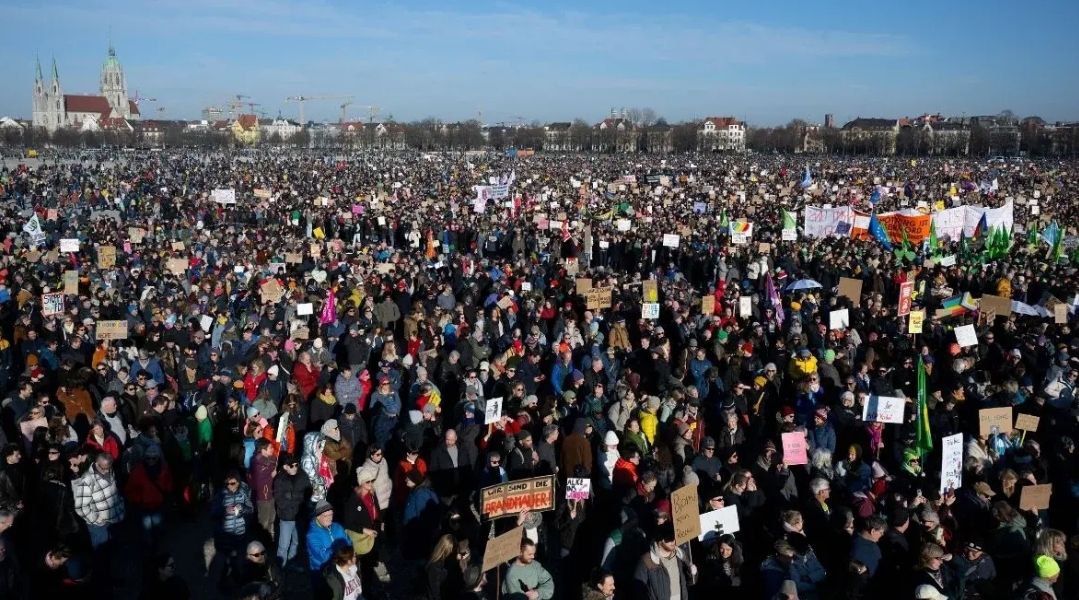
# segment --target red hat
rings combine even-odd
[[[788,405],[782,407],[781,411],[781,415],[785,417],[794,415],[795,411],[793,407]]]
[[[961,348],[958,343],[953,343],[949,347],[949,352],[951,356],[957,356],[961,353]]]
[[[742,352],[748,354],[752,354],[754,349],[753,344],[749,342],[745,342],[747,343],[742,344],[741,349]]]
[[[44,377],[44,372],[42,368],[38,367],[32,369],[30,374],[31,378],[39,378]]]
[[[828,419],[828,412],[827,408],[818,408],[815,412],[815,418],[819,418],[825,421],[829,420]]]

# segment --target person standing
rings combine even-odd
[[[689,586],[693,584],[697,567],[690,562],[675,542],[674,528],[672,522],[666,522],[658,528],[653,537],[653,542],[648,552],[641,556],[634,575],[635,584],[644,591],[645,597],[651,600],[690,600]]]
[[[535,559],[536,551],[536,544],[528,538],[524,538],[521,543],[519,557],[509,566],[502,584],[502,596],[508,600],[549,600],[554,596],[555,588],[553,579],[549,572]]]
[[[297,555],[299,540],[296,521],[299,513],[311,490],[311,484],[306,474],[299,467],[299,460],[293,455],[284,455],[281,460],[281,470],[273,480],[273,495],[275,510],[279,520],[277,556],[283,568]]]
[[[123,520],[125,508],[123,499],[117,487],[113,466],[113,459],[106,452],[97,456],[91,466],[82,477],[73,481],[75,511],[86,523],[89,531],[91,545],[96,550],[110,541],[110,527]]]

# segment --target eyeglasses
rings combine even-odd
[[[248,556],[254,558],[260,558],[264,556],[264,552],[252,552],[254,553],[249,553]]]

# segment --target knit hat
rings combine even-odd
[[[325,513],[333,510],[332,506],[324,499],[318,501],[314,510],[314,516],[318,517],[319,516]]]
[[[253,406],[247,408],[246,413],[247,419],[254,419],[259,416],[259,409]]]
[[[335,441],[340,441],[340,431],[336,419],[328,419],[323,424],[320,430],[324,436]]]
[[[1042,579],[1051,579],[1060,574],[1060,567],[1056,560],[1051,557],[1044,555],[1039,555],[1035,560],[1035,571],[1038,577]]]
[[[357,483],[361,484],[375,481],[377,477],[377,471],[374,467],[368,466],[362,466],[356,470],[357,476]]]
[[[205,421],[208,417],[208,411],[205,405],[199,405],[196,409],[195,416],[198,421]]]
[[[613,430],[609,430],[605,435],[604,440],[604,446],[617,446],[619,443],[619,439],[617,434]]]
[[[276,365],[271,365],[267,370],[268,375],[271,376],[277,376],[279,373],[279,367]]]

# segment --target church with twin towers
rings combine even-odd
[[[52,62],[51,78],[47,81],[42,72],[40,61],[37,62],[33,93],[33,103],[32,122],[34,127],[42,127],[51,132],[68,127],[80,130],[97,130],[140,119],[138,105],[128,97],[126,81],[122,67],[110,42],[100,77],[99,95],[64,94],[55,58]]]

